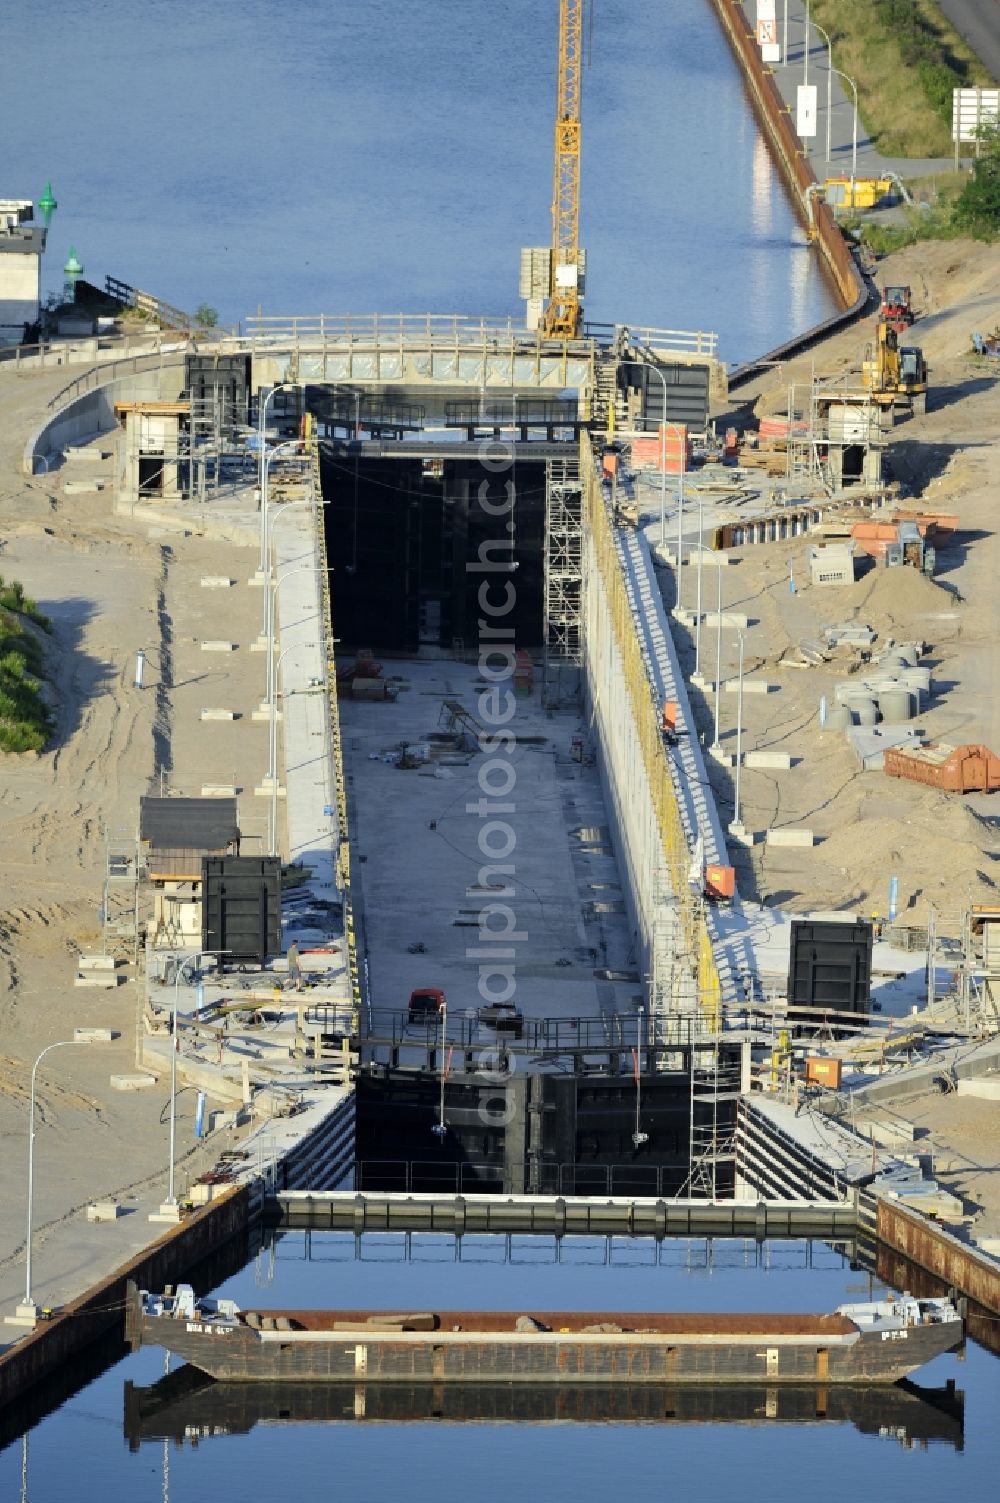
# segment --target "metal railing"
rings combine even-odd
[[[640,642],[607,508],[595,467],[589,438],[581,438],[580,452],[587,521],[630,702],[660,839],[673,893],[677,895],[685,951],[696,970],[697,997],[711,1029],[718,1030],[722,1021],[722,987],[711,938],[699,905],[685,901],[691,856],[674,787],[674,768],[660,730],[659,712]]]
[[[175,365],[184,362],[186,347],[172,346],[166,349],[161,342],[156,349],[117,360],[108,361],[91,367],[61,389],[46,404],[51,409],[64,405],[81,395],[113,382],[125,376]]]

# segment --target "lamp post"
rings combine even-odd
[[[665,545],[666,466],[666,424],[667,400],[665,376],[657,367],[638,361],[628,361],[621,364],[630,365],[651,372],[660,379],[662,390],[662,406],[661,411],[662,421],[660,426],[661,436],[661,469],[659,545],[662,549]]]
[[[171,1074],[169,1152],[168,1195],[165,1205],[173,1211],[178,1207],[175,1192],[176,1103],[176,1098],[178,1037],[177,1030],[179,984],[185,970],[190,962],[202,959],[207,956],[222,956],[229,951],[217,951],[199,950],[182,957],[174,980],[171,1037]]]
[[[267,570],[267,452],[266,441],[267,407],[278,391],[304,389],[304,382],[283,382],[275,385],[264,395],[258,396],[259,420],[260,475],[261,507],[261,571]]]
[[[27,1192],[26,1269],[25,1294],[23,1304],[18,1311],[19,1316],[32,1321],[37,1317],[37,1306],[32,1296],[32,1240],[33,1218],[35,1113],[35,1089],[38,1066],[45,1055],[55,1049],[77,1043],[75,1039],[54,1042],[44,1047],[38,1055],[32,1068],[30,1088]]]
[[[808,86],[809,42],[809,34],[811,21],[810,14],[810,0],[805,0],[804,35],[803,70],[803,87]]]
[[[275,668],[269,712],[269,771],[268,775],[270,794],[269,853],[272,857],[277,854],[277,787],[278,783],[277,762],[277,686],[281,664],[286,657],[297,649],[312,645],[306,642],[290,643],[278,657]]]
[[[742,728],[744,653],[745,638],[742,631],[738,629],[739,647],[738,671],[737,728],[736,761],[734,799],[734,817],[728,829],[739,838],[744,832],[740,817],[740,788],[742,757]]]
[[[721,649],[722,617],[722,579],[723,565],[720,558],[718,569],[717,613],[716,669],[715,674],[714,731],[713,743],[710,750],[717,753],[721,750],[719,740],[721,687]]]
[[[852,161],[851,174],[851,208],[854,209],[855,182],[857,174],[858,115],[858,91],[854,80],[840,70],[834,69],[835,73],[851,86],[853,93]]]
[[[261,556],[260,572],[265,588],[262,635],[267,636],[269,613],[269,599],[266,589],[270,574],[270,534],[275,524],[269,524],[268,480],[271,461],[283,451],[291,451],[302,448],[302,440],[290,440],[275,446],[262,458],[261,473]]]
[[[439,1112],[438,1121],[432,1126],[432,1133],[442,1142],[447,1133],[445,1121],[446,1044],[447,1020],[447,1005],[446,998],[442,997],[440,1046],[441,1054],[439,1074],[440,1078],[439,1095]]]
[[[814,28],[822,35],[827,45],[828,59],[826,114],[826,161],[828,165],[831,160],[831,128],[832,106],[832,79],[834,71],[832,57],[832,44],[828,33],[817,23],[812,23]]]
[[[698,549],[696,603],[695,654],[694,679],[696,683],[700,681],[700,652],[702,613],[702,579],[704,544],[702,540],[703,534],[703,496],[699,488],[698,501]]]
[[[265,649],[266,661],[265,686],[266,700],[270,700],[272,696],[272,678],[271,665],[273,657],[277,595],[276,586],[272,591],[271,580],[270,559],[264,573],[265,603]],[[315,498],[311,495],[288,502],[270,526],[268,542],[270,551],[274,533],[281,521],[297,507],[303,505],[312,505]]]

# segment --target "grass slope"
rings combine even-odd
[[[932,0],[812,0],[811,15],[831,36],[835,66],[854,79],[858,89],[860,114],[880,153],[888,157],[946,157],[954,151],[951,135],[952,88],[992,83],[986,70]]]
[[[47,631],[51,625],[17,581],[6,582],[0,576],[0,751],[19,752],[42,749],[51,732],[51,717],[41,694],[41,680],[43,673],[43,656],[40,642],[28,622]]]

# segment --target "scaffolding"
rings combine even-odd
[[[718,1034],[697,1044],[692,1040],[690,1055],[689,1175],[680,1193],[696,1198],[718,1199],[721,1188],[731,1195],[735,1175],[737,1103],[742,1087],[741,1068],[731,1049],[723,1051]]]
[[[546,707],[557,706],[564,698],[575,699],[580,693],[583,659],[582,605],[583,531],[583,491],[577,462],[573,458],[548,461],[546,468],[543,610],[543,659],[542,698]]]
[[[105,872],[102,897],[102,953],[106,955],[122,953],[132,964],[138,960],[140,857],[140,845],[137,830],[116,829],[105,833]]]
[[[882,409],[867,388],[844,383],[830,384],[817,381],[814,374],[809,383],[790,383],[788,391],[788,425],[786,455],[786,476],[792,482],[821,484],[829,491],[840,491],[847,484],[857,483],[864,488],[881,484],[881,455],[884,445]]]

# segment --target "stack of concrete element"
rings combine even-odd
[[[112,463],[114,451],[98,442],[93,444],[66,447],[63,457],[63,490],[66,495],[97,493],[111,488],[113,481]]]
[[[833,586],[851,584],[855,582],[855,553],[852,544],[839,542],[810,546],[808,553],[811,583],[815,586]]]
[[[118,988],[120,978],[117,971],[117,961],[113,955],[81,953],[78,960],[78,969],[74,982],[74,986],[102,989],[114,989]]]

